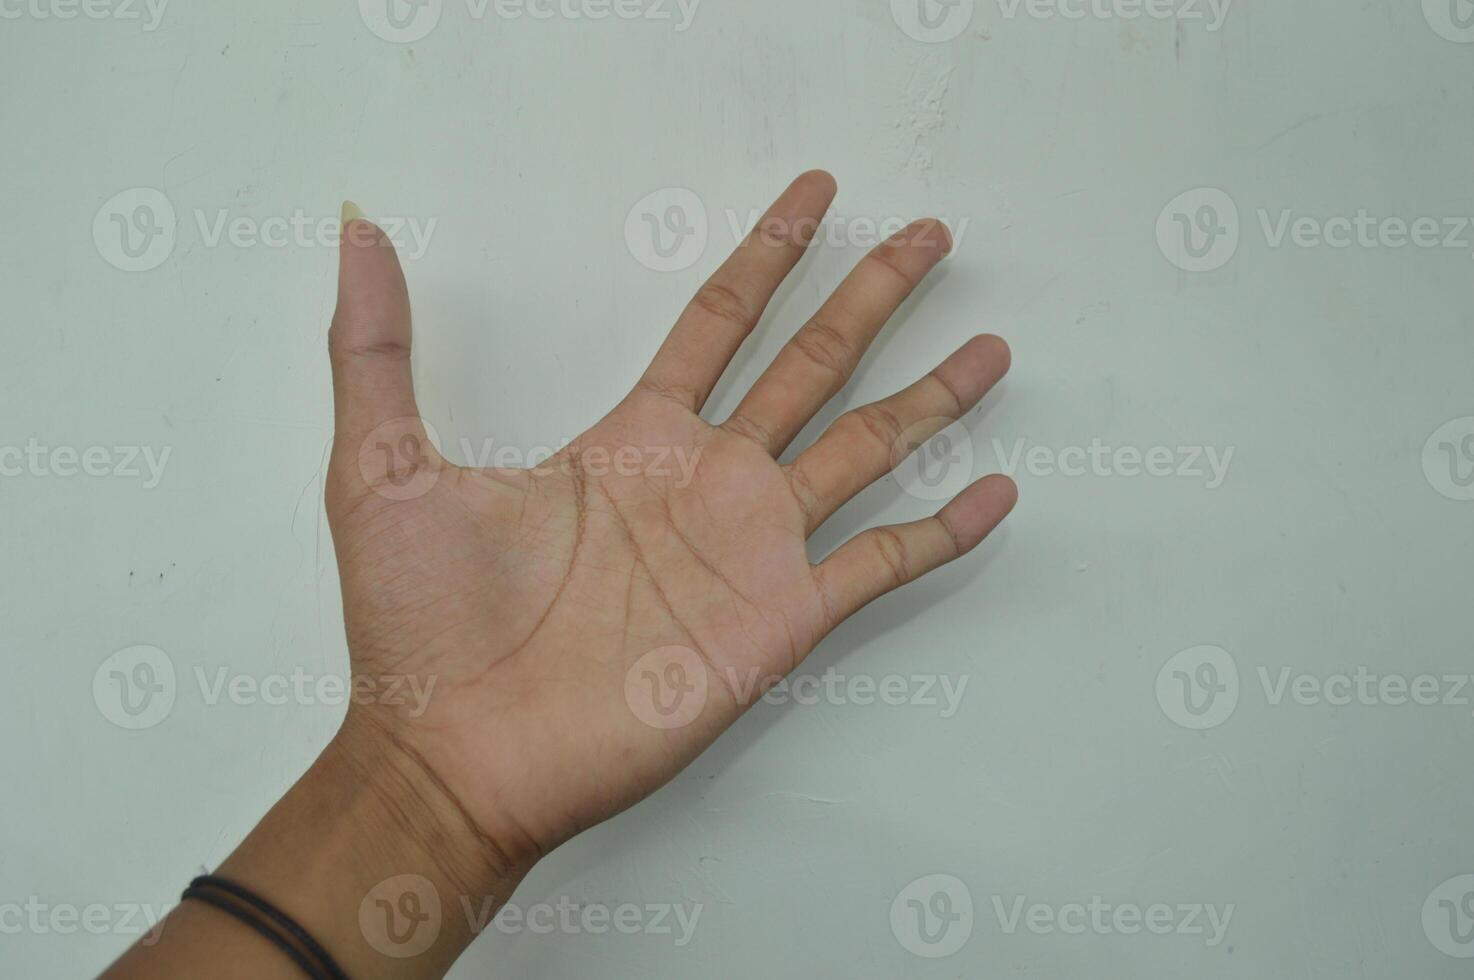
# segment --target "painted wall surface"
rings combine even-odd
[[[801,670],[814,681],[768,699],[663,792],[548,859],[516,895],[516,905],[640,906],[637,934],[492,926],[453,977],[943,977],[1460,978],[1474,955],[1474,705],[1469,606],[1474,530],[1474,12],[1467,0],[894,0],[562,0],[546,3],[0,0],[3,339],[0,392],[4,710],[0,714],[0,958],[7,976],[83,976],[102,968],[201,866],[213,867],[314,757],[344,710],[312,682],[347,670],[336,578],[321,502],[331,411],[324,337],[333,299],[337,205],[348,196],[398,232],[416,305],[419,400],[452,459],[560,446],[624,395],[690,294],[786,180],[810,166],[831,169],[842,187],[823,240],[730,372],[711,409],[719,418],[870,242],[913,216],[946,218],[960,247],[885,333],[850,390],[821,419],[900,387],[982,328],[1011,340],[1014,372],[932,460],[934,478],[1013,472],[1022,504],[979,554],[855,616]],[[816,556],[866,525],[931,513],[925,491],[883,481],[817,535]],[[157,666],[125,707],[106,667]]]

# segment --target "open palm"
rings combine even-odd
[[[1016,489],[1004,476],[981,479],[927,521],[865,531],[816,566],[806,555],[806,539],[841,505],[899,463],[905,453],[971,408],[1008,368],[1008,348],[997,337],[976,336],[924,378],[890,398],[845,414],[789,465],[776,460],[807,422],[844,385],[876,333],[951,245],[939,222],[918,222],[872,252],[790,342],[725,423],[711,426],[698,414],[723,371],[811,240],[836,191],[831,177],[815,171],[796,180],[686,309],[644,376],[623,402],[554,458],[528,471],[452,467],[435,452],[416,408],[410,375],[410,306],[397,258],[384,236],[362,219],[345,226],[338,307],[330,334],[337,418],[328,489],[328,512],[339,559],[353,672],[380,691],[385,677],[414,677],[430,697],[413,711],[389,698],[359,700],[349,718],[436,786],[497,862],[523,867],[560,843],[650,794],[702,751],[776,680],[793,670],[830,630],[869,601],[972,549],[1012,508]]]

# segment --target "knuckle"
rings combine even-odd
[[[376,333],[374,326],[337,315],[334,319],[328,333],[328,348],[331,355],[338,358],[383,357],[394,359],[409,359],[410,347],[406,341],[390,338],[373,340],[355,339],[355,335]]]
[[[854,344],[844,333],[824,320],[816,318],[809,321],[792,339],[792,344],[797,351],[825,372],[841,378],[846,377],[851,372],[855,356]]]
[[[871,404],[852,410],[848,415],[854,428],[883,447],[887,453],[891,452],[900,442],[904,434],[904,428],[898,418],[888,409],[878,404]]]
[[[968,552],[970,548],[950,523],[942,515],[935,518],[950,543],[954,558],[960,557]]]
[[[775,445],[776,440],[773,434],[764,426],[747,415],[734,413],[724,424],[724,428],[736,435],[746,439],[766,449]]]
[[[872,544],[881,562],[886,566],[893,578],[895,585],[899,586],[911,581],[912,576],[910,571],[911,565],[906,544],[899,534],[889,528],[876,528],[871,538]]]
[[[693,405],[699,405],[705,394],[698,386],[678,382],[674,382],[645,377],[636,382],[636,389],[675,403],[689,410]]]
[[[926,376],[940,388],[945,399],[950,402],[950,418],[956,419],[961,417],[967,411],[967,406],[954,386],[947,381],[937,370],[933,370]]]
[[[897,279],[903,290],[907,292],[914,290],[919,284],[921,278],[906,268],[908,264],[905,260],[905,251],[908,247],[908,243],[887,242],[870,252],[864,260],[877,270],[884,270],[885,274]]]
[[[737,327],[744,333],[750,332],[755,325],[756,319],[748,304],[738,292],[729,286],[718,282],[708,282],[699,289],[693,299],[693,306],[719,322]]]
[[[801,465],[795,463],[787,468],[790,485],[800,509],[805,517],[806,525],[811,529],[816,528],[816,519],[821,511],[821,496],[813,484],[808,474]]]

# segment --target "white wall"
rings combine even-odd
[[[761,705],[669,789],[558,853],[527,882],[517,902],[701,903],[695,936],[487,935],[465,956],[454,977],[1462,977],[1467,969],[1438,898],[1459,898],[1474,867],[1471,684],[1459,705],[1272,703],[1281,676],[1469,674],[1472,502],[1440,473],[1474,467],[1470,229],[1455,247],[1308,247],[1271,239],[1282,216],[1470,217],[1474,43],[1447,16],[1468,2],[1237,1],[1222,20],[1037,16],[1048,8],[961,0],[936,44],[909,37],[907,0],[703,0],[684,31],[676,20],[472,17],[466,0],[445,0],[439,26],[411,44],[381,39],[352,3],[173,1],[155,24],[142,1],[94,0],[109,17],[57,19],[67,0],[0,0],[0,156],[6,187],[0,198],[0,447],[108,447],[108,476],[69,475],[65,452],[0,479],[4,527],[0,908],[168,905],[199,866],[214,866],[314,755],[339,719],[334,705],[207,704],[195,678],[347,669],[320,486],[330,422],[325,341],[336,251],[307,239],[282,247],[209,240],[217,219],[334,218],[341,197],[434,230],[407,270],[416,303],[420,402],[453,452],[461,439],[529,449],[575,435],[626,391],[688,295],[732,243],[728,212],[743,220],[801,170],[822,165],[840,178],[837,217],[881,220],[938,214],[959,232],[959,251],[887,333],[843,401],[869,400],[911,379],[980,328],[1012,341],[1014,374],[971,421],[973,471],[1003,469],[1016,448],[1163,447],[1233,451],[1226,477],[1124,475],[1112,465],[1073,478],[1022,465],[1020,509],[980,555],[862,613],[828,641],[804,672],[967,678],[956,714],[928,705]],[[1233,905],[1227,937],[1037,933],[1003,926],[1021,895],[1067,916],[1069,903]],[[179,676],[173,710],[153,728],[121,730],[96,705],[93,675],[113,652],[142,643],[166,651]],[[132,938],[113,912],[102,936],[24,925],[0,913],[0,959],[8,976],[75,976],[97,971]],[[724,410],[861,252],[865,226],[807,263],[715,400]],[[711,231],[689,268],[657,273],[625,222],[636,202],[669,187],[695,192]],[[932,873],[958,878],[976,909],[966,943],[948,959],[918,957],[904,899],[941,888]],[[1190,730],[1168,658],[1206,643],[1241,686],[1219,697],[1213,729]],[[820,551],[865,525],[932,508],[885,482],[820,532]],[[1215,201],[1227,236],[1193,273],[1173,216]],[[135,261],[124,255],[110,216],[152,202],[165,235]],[[160,480],[131,475],[113,446],[168,452]],[[172,238],[156,198],[114,196],[137,187],[161,191],[177,216]],[[1430,435],[1455,419],[1452,458]]]

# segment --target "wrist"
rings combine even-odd
[[[506,884],[521,882],[540,856],[495,834],[474,819],[423,755],[386,720],[373,714],[371,709],[353,709],[319,760],[325,782],[346,782],[355,788],[360,797],[356,810],[367,835],[379,841],[378,850],[399,852],[414,862],[431,864],[461,894],[475,898],[500,893],[504,900],[507,896]]]
[[[415,978],[441,976],[517,886],[531,866],[519,867],[473,826],[434,776],[414,755],[364,719],[352,716],[316,761],[217,872],[282,908],[328,949],[350,975]]]

